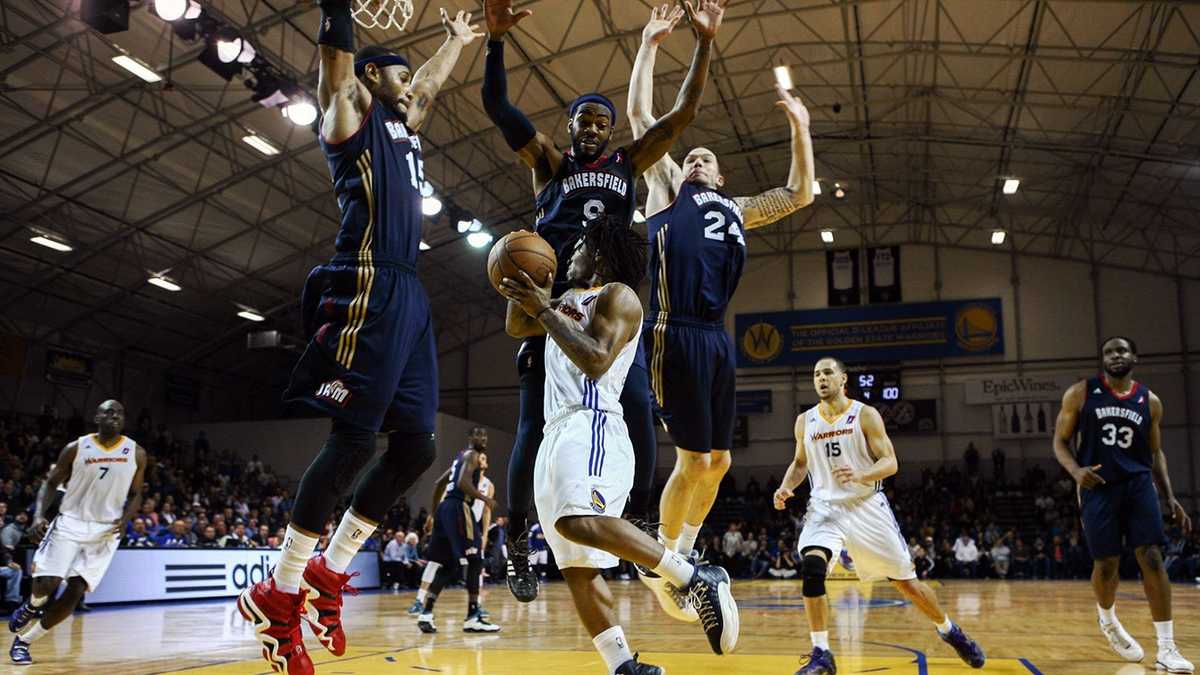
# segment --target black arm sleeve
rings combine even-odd
[[[510,148],[516,152],[525,147],[536,135],[536,131],[528,118],[507,99],[507,84],[503,56],[503,41],[494,41],[488,40],[484,78],[481,92],[483,105],[488,116],[501,131]]]

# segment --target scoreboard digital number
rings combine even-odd
[[[902,400],[901,379],[900,369],[862,369],[849,372],[849,387],[852,396],[868,402],[891,401]]]

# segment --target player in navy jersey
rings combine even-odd
[[[438,480],[434,490],[435,500],[431,511],[434,521],[428,560],[422,582],[429,581],[428,589],[422,595],[423,606],[418,619],[418,627],[424,633],[436,633],[433,611],[438,595],[456,575],[458,569],[465,565],[465,584],[468,594],[468,608],[462,631],[479,633],[500,631],[500,627],[491,623],[481,613],[479,603],[479,585],[482,569],[482,533],[471,509],[478,499],[493,509],[496,502],[480,491],[480,478],[487,465],[487,434],[485,429],[476,426],[469,437],[468,448],[458,453],[451,466]]]
[[[310,341],[295,368],[285,398],[311,407],[332,418],[331,435],[300,481],[293,512],[273,575],[239,595],[238,609],[255,627],[264,655],[273,668],[293,675],[314,672],[299,629],[303,617],[327,650],[340,657],[347,646],[339,615],[350,561],[396,499],[428,468],[436,456],[433,436],[438,397],[435,342],[428,299],[414,272],[421,234],[422,157],[417,133],[429,119],[435,95],[448,77],[464,46],[481,36],[469,24],[470,15],[459,12],[453,20],[441,10],[447,40],[415,74],[403,57],[385,48],[369,46],[355,52],[350,0],[321,0],[322,18],[318,39],[319,65],[320,145],[328,161],[342,217],[332,260],[311,272],[302,295],[302,313]],[[325,522],[337,501],[375,453],[375,434],[388,433],[388,450],[373,460],[356,485],[352,500],[322,556],[311,557]]]
[[[485,0],[489,38],[482,93],[484,109],[502,133],[509,146],[531,170],[537,210],[535,230],[555,248],[559,263],[552,291],[556,296],[568,288],[565,269],[586,222],[608,214],[631,224],[636,204],[635,180],[659,160],[696,115],[708,70],[711,46],[724,12],[717,0],[699,0],[696,7],[685,3],[697,42],[691,66],[672,110],[630,144],[606,153],[616,122],[616,109],[606,97],[595,92],[578,97],[567,110],[571,147],[561,151],[549,136],[535,130],[530,121],[508,101],[503,55],[504,35],[531,11],[512,12],[512,0]],[[543,435],[544,336],[525,339],[517,355],[521,390],[520,415],[508,475],[508,503],[512,532],[524,532],[533,497],[532,482],[537,450]],[[636,457],[635,478],[627,514],[636,517],[645,516],[652,487],[656,448],[644,351],[638,343],[638,354],[622,391],[622,407]],[[521,601],[530,602],[537,596],[537,577],[528,568],[528,537],[520,536],[510,542],[508,581],[513,594]]]
[[[1191,527],[1190,518],[1173,493],[1161,442],[1162,400],[1132,376],[1138,358],[1134,340],[1124,337],[1111,337],[1101,346],[1102,375],[1072,384],[1064,394],[1053,443],[1055,457],[1077,482],[1084,534],[1094,562],[1091,582],[1097,601],[1100,628],[1114,651],[1127,661],[1138,662],[1145,656],[1142,647],[1127,633],[1114,614],[1122,546],[1134,547],[1157,636],[1156,667],[1172,673],[1193,673],[1193,665],[1182,656],[1174,644],[1170,586],[1161,551],[1166,541],[1158,497],[1166,499],[1171,519],[1187,533]],[[1073,454],[1070,443],[1077,436],[1077,449]]]
[[[787,115],[791,136],[791,165],[787,184],[752,197],[729,197],[723,190],[724,182],[715,154],[702,147],[688,152],[682,168],[667,154],[643,175],[649,188],[646,206],[650,252],[650,308],[642,336],[648,353],[652,388],[660,415],[676,447],[676,464],[661,496],[659,536],[667,547],[688,556],[716,496],[721,481],[729,467],[735,411],[735,347],[724,326],[725,312],[739,282],[747,257],[744,231],[774,222],[813,202],[813,156],[808,112],[799,100],[779,87],[779,105]],[[652,112],[652,83],[656,49],[682,17],[680,9],[653,8],[635,63],[628,101],[628,113],[635,137],[647,132],[655,122]],[[695,620],[680,614],[665,594],[658,594],[665,610],[677,618]],[[653,586],[661,581],[642,575],[642,580]]]

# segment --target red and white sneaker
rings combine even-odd
[[[326,559],[322,554],[309,559],[302,577],[301,586],[302,590],[308,590],[303,616],[315,636],[327,650],[336,656],[342,656],[346,649],[346,639],[340,617],[344,590],[357,595],[357,589],[349,585],[348,581],[359,573],[346,574],[334,572],[326,567]]]
[[[295,675],[313,675],[314,667],[304,645],[300,627],[300,621],[306,594],[303,588],[296,596],[276,590],[274,578],[269,578],[246,589],[238,596],[237,605],[240,612],[245,619],[254,625],[257,637],[262,646],[262,654],[274,671]]]

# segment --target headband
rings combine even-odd
[[[380,68],[393,65],[401,65],[406,67],[410,67],[408,61],[403,57],[397,54],[392,54],[382,54],[361,59],[354,62],[354,70],[356,77],[362,77],[367,64],[374,64]]]
[[[569,110],[569,117],[573,118],[579,107],[586,103],[596,103],[601,105],[608,109],[613,126],[615,127],[617,119],[615,106],[608,98],[598,93],[590,93],[579,96],[571,104]]]

